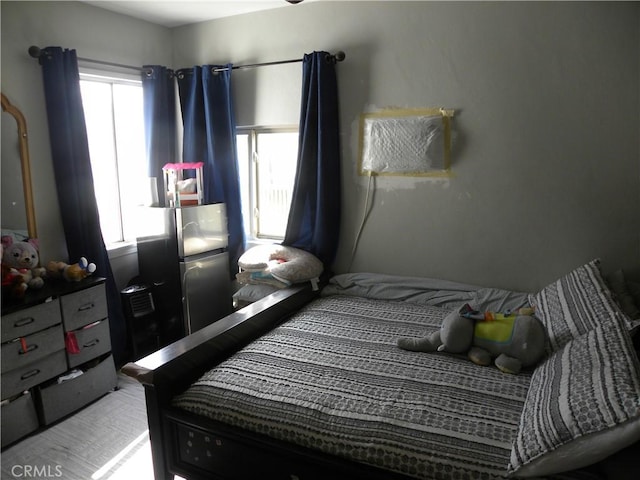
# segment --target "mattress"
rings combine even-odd
[[[464,357],[441,353],[418,353],[401,350],[396,345],[397,338],[405,336],[421,336],[437,329],[451,309],[427,304],[344,295],[329,295],[316,299],[279,327],[249,345],[205,374],[188,389],[173,400],[174,406],[208,418],[305,447],[420,479],[435,478],[505,478],[512,446],[531,379],[531,372],[525,371],[517,375],[504,374],[496,368],[476,366]]]

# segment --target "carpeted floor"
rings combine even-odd
[[[153,480],[153,474],[143,389],[142,385],[119,373],[118,378],[118,389],[110,393],[71,416],[14,444],[1,453],[1,479],[6,480],[30,478],[59,478],[65,480]]]

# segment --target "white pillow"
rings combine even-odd
[[[250,272],[263,272],[268,273],[276,279],[287,284],[304,282],[316,279],[323,273],[323,263],[316,256],[306,251],[285,245],[259,245],[249,249],[239,258],[238,264],[241,269]]]

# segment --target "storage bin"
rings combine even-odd
[[[68,333],[74,336],[76,344],[79,350],[78,354],[67,351],[69,366],[73,368],[90,360],[101,356],[111,350],[109,323],[105,318],[105,320],[89,325],[84,328]]]
[[[3,374],[10,370],[23,369],[25,366],[33,364],[57,351],[65,349],[63,331],[61,325],[55,326],[30,335],[26,337],[21,337],[10,342],[1,345],[1,371]]]
[[[28,364],[10,371],[2,373],[1,380],[1,384],[2,396],[6,398],[11,397],[52,378],[67,370],[67,362],[65,350],[62,349],[34,363]]]
[[[104,283],[63,296],[60,300],[63,314],[65,329],[67,331],[76,330],[84,326],[107,317],[107,306]]]
[[[3,343],[17,338],[26,336],[62,322],[59,303],[57,299],[55,299],[29,308],[16,311],[2,316],[1,341]]]
[[[1,445],[3,448],[37,429],[39,424],[34,402],[30,392],[26,391],[21,395],[3,404],[1,408]]]
[[[88,369],[81,376],[59,383],[54,383],[40,386],[37,390],[37,401],[40,407],[41,423],[47,425],[52,423],[75,411],[105,394],[117,386],[117,377],[113,357],[109,355],[93,367]]]

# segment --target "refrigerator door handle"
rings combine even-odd
[[[190,308],[191,307],[189,299],[189,283],[187,279],[188,274],[193,270],[200,269],[199,265],[196,264],[185,269],[182,281],[183,301],[186,317],[188,319],[192,318]],[[185,328],[186,332],[185,331],[186,335],[190,335],[192,333],[191,328],[191,322],[186,322]]]

